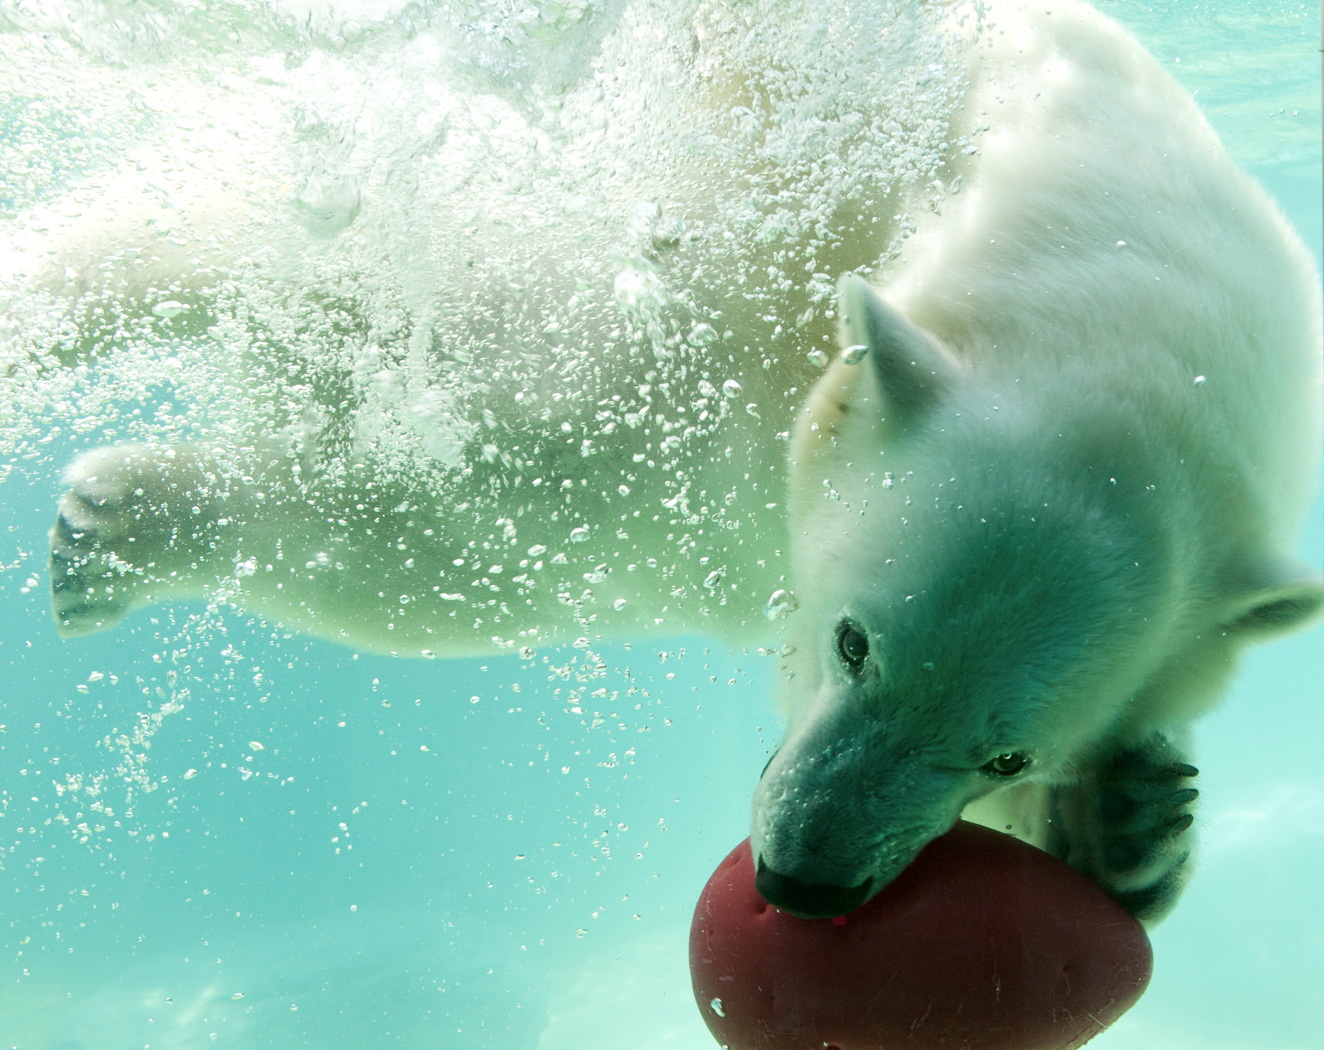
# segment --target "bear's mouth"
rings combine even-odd
[[[771,905],[798,918],[829,918],[847,914],[865,903],[873,894],[875,879],[869,877],[857,886],[849,887],[826,883],[809,883],[773,870],[760,858],[756,870],[755,889]]]

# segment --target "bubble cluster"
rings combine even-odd
[[[4,42],[3,165],[2,206],[13,220],[0,243],[1,456],[40,458],[51,434],[160,443],[201,440],[233,449],[234,474],[245,472],[245,450],[281,434],[297,463],[287,492],[324,520],[370,519],[411,547],[424,535],[496,535],[487,556],[514,559],[536,546],[563,555],[550,586],[572,607],[599,589],[606,609],[649,623],[685,607],[691,617],[735,602],[758,620],[764,579],[742,589],[759,543],[783,528],[766,501],[729,498],[778,476],[794,407],[835,340],[834,286],[841,273],[885,266],[961,144],[948,122],[961,91],[939,5],[722,2],[541,0],[528,4],[264,4],[237,2],[183,8],[57,4]],[[502,605],[526,600],[535,577],[526,573],[461,591],[484,635],[504,636]],[[644,558],[697,565],[651,603],[611,584]],[[697,559],[724,555],[720,588]],[[586,527],[616,515],[622,526],[613,532]]]

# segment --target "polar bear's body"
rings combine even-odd
[[[405,123],[391,149],[417,151],[401,175],[379,155],[340,157],[320,124],[303,138],[311,102],[243,82],[220,98],[190,82],[184,105],[195,116],[173,137],[153,136],[133,158],[153,178],[94,180],[39,208],[30,242],[0,250],[0,263],[79,310],[110,310],[113,332],[124,308],[162,298],[186,309],[170,322],[182,336],[216,341],[201,351],[220,386],[238,386],[224,441],[168,450],[122,446],[91,452],[73,466],[65,525],[111,541],[123,516],[169,532],[170,544],[135,536],[147,559],[114,551],[123,571],[112,588],[83,585],[101,569],[57,574],[56,617],[66,635],[100,629],[159,596],[218,596],[307,633],[398,655],[476,653],[600,634],[701,630],[744,639],[767,635],[766,599],[787,587],[785,453],[797,406],[821,371],[808,355],[836,352],[832,286],[837,274],[875,264],[897,238],[902,184],[938,170],[948,153],[945,107],[960,71],[935,76],[925,64],[946,55],[930,15],[883,3],[817,33],[848,32],[873,59],[844,74],[830,54],[817,54],[796,20],[823,5],[778,6],[779,33],[752,39],[760,5],[601,4],[607,32],[594,67],[567,84],[495,91],[448,84],[415,94],[430,111],[398,118],[394,82],[363,87],[386,95],[374,118]],[[401,60],[442,79],[457,72],[412,42]],[[871,156],[893,165],[862,185],[884,214],[869,213],[853,170]],[[776,81],[766,72],[792,52],[819,65]],[[893,52],[903,65],[877,90],[870,70]],[[114,361],[97,333],[73,343]],[[889,96],[888,125],[863,126]],[[351,136],[371,123],[346,104]],[[837,151],[840,171],[822,162],[818,149]],[[849,239],[830,232],[848,221],[859,230]]]
[[[1243,643],[1297,625],[1320,607],[1321,580],[1290,560],[1321,442],[1318,282],[1304,249],[1260,190],[1232,165],[1191,100],[1129,36],[1087,6],[1064,1],[1050,11],[991,4],[981,18],[956,6],[944,30],[959,98],[939,122],[901,121],[896,133],[939,140],[924,178],[890,175],[872,192],[827,196],[816,214],[724,227],[708,197],[738,200],[745,181],[795,198],[797,167],[781,192],[768,158],[699,145],[679,169],[649,173],[690,228],[668,227],[667,209],[617,202],[639,225],[643,262],[618,270],[613,293],[625,320],[577,308],[584,285],[539,241],[501,287],[465,286],[464,254],[519,243],[482,225],[449,259],[469,327],[447,333],[438,307],[428,341],[397,331],[405,350],[360,352],[341,383],[379,362],[415,388],[415,419],[475,407],[426,372],[439,339],[491,348],[482,420],[424,446],[448,462],[444,474],[376,471],[284,432],[224,449],[112,447],[74,465],[52,545],[57,617],[68,634],[99,628],[163,593],[215,593],[304,630],[387,651],[457,653],[572,636],[702,628],[736,639],[768,629],[761,607],[776,590],[792,591],[800,608],[787,618],[789,731],[755,794],[752,839],[765,897],[797,914],[836,914],[881,888],[931,839],[972,807],[1067,858],[1145,918],[1163,913],[1184,880],[1193,770],[1180,753],[1179,728],[1214,702]],[[740,142],[740,119],[795,99],[764,90],[756,68],[719,73],[722,42],[752,36],[767,11],[707,4],[691,28],[707,64],[680,112],[621,118],[683,123],[696,112],[732,111],[731,142]],[[504,371],[500,333],[526,313],[545,319],[546,340]],[[821,287],[887,256],[874,290],[847,275],[835,313]],[[841,141],[854,148],[893,115],[865,111]],[[812,362],[839,327],[846,351],[823,373]],[[927,208],[910,237],[904,194]],[[658,290],[683,269],[689,299]],[[400,285],[402,302],[427,301],[416,280]],[[822,168],[872,155],[823,156]]]

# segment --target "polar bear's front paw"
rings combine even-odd
[[[84,455],[72,465],[67,476],[70,487],[59,500],[57,520],[50,534],[49,564],[53,613],[61,636],[74,637],[108,629],[121,621],[131,608],[132,595],[143,572],[119,552],[134,543],[130,532],[140,511],[130,472],[125,470],[125,455],[111,448]]]
[[[1191,807],[1199,793],[1191,784],[1198,772],[1162,734],[1156,733],[1136,747],[1123,751],[1095,769],[1093,775],[1081,783],[1055,789],[1053,801],[1054,844],[1049,848],[1095,881],[1140,920],[1154,921],[1166,914],[1176,902],[1190,874],[1188,863],[1193,846]]]

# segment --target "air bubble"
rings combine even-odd
[[[315,236],[329,239],[350,226],[357,219],[361,205],[360,185],[353,176],[348,175],[338,178],[310,177],[296,197],[294,202],[305,228]]]
[[[778,589],[773,592],[764,604],[763,612],[768,621],[775,621],[781,619],[798,608],[798,601],[792,593],[785,589]]]
[[[712,325],[701,322],[693,326],[686,340],[689,345],[696,348],[708,347],[718,339],[718,334]]]
[[[613,291],[616,301],[624,307],[647,313],[656,310],[665,304],[668,297],[660,279],[655,273],[632,266],[627,266],[616,275],[613,285]]]
[[[845,365],[856,365],[860,363],[868,352],[868,345],[860,344],[855,344],[845,348],[842,353],[842,360]]]

